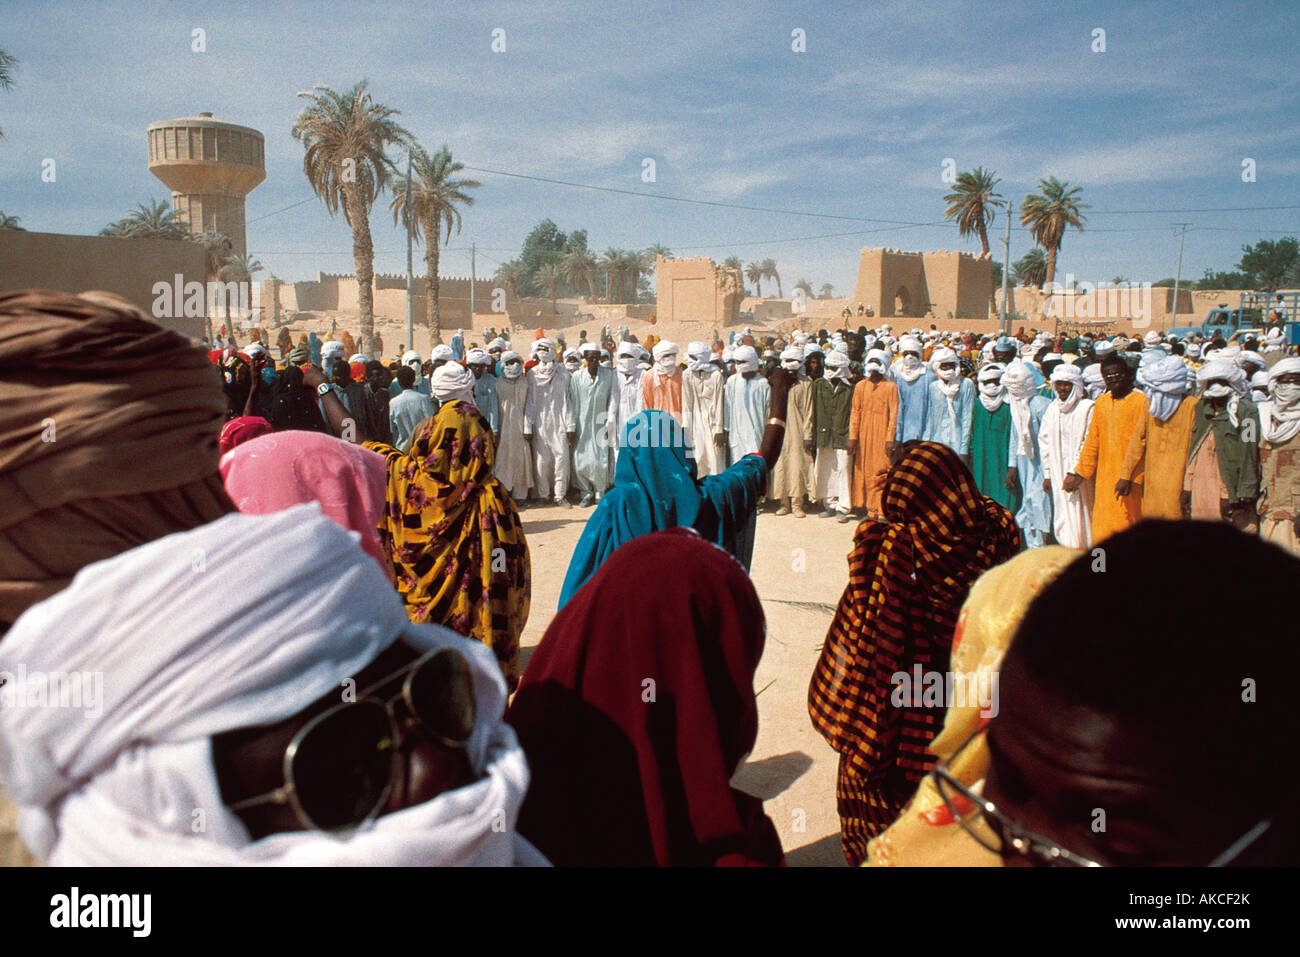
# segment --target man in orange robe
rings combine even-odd
[[[1078,462],[1061,484],[1067,493],[1076,490],[1086,478],[1095,478],[1096,491],[1092,516],[1092,542],[1097,545],[1103,539],[1136,523],[1142,516],[1141,503],[1143,476],[1140,463],[1127,473],[1123,469],[1131,439],[1149,414],[1146,396],[1133,390],[1135,372],[1118,354],[1111,353],[1102,363],[1102,374],[1107,390],[1096,401],[1091,422]]]
[[[661,340],[653,348],[654,366],[651,371],[641,377],[641,385],[644,408],[661,410],[669,413],[680,425],[682,421],[682,374],[677,364],[679,354],[677,345],[671,341]]]
[[[1120,473],[1143,475],[1141,513],[1144,518],[1180,519],[1182,515],[1180,500],[1192,429],[1195,420],[1197,399],[1189,394],[1192,385],[1181,357],[1170,355],[1143,366],[1144,385],[1148,396],[1148,413],[1132,436]]]
[[[848,448],[854,459],[852,473],[851,502],[854,509],[865,509],[869,519],[881,516],[881,492],[876,483],[877,474],[889,467],[897,427],[899,400],[898,385],[884,377],[889,361],[885,351],[872,349],[867,355],[864,370],[868,376],[855,386],[851,409]]]

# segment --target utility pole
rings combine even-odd
[[[1180,284],[1181,272],[1181,262],[1183,251],[1183,247],[1186,229],[1191,224],[1187,223],[1175,224],[1180,226],[1180,243],[1176,270],[1176,274],[1171,311],[1171,329],[1176,327],[1176,320],[1178,305],[1178,296]]]
[[[471,242],[471,277],[470,300],[470,313],[471,327],[473,322],[473,318],[476,311],[475,303],[476,271],[476,244]]]
[[[404,207],[407,235],[407,348],[410,351],[414,347],[413,326],[413,273],[411,215],[411,152],[408,148],[408,162],[406,174],[406,189]]]
[[[1006,227],[1004,243],[1004,262],[1002,272],[1002,300],[1000,314],[1000,334],[1004,336],[1009,335],[1008,288],[1009,274],[1011,266],[1009,252],[1011,221],[1011,209],[1009,201],[1004,204],[1006,223]]]

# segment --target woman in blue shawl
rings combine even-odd
[[[669,413],[649,409],[630,418],[623,428],[613,485],[607,492],[586,525],[570,563],[558,604],[561,609],[621,544],[643,535],[675,527],[690,527],[735,556],[748,571],[752,556],[757,509],[770,471],[778,459],[783,439],[788,390],[793,378],[780,369],[771,377],[771,409],[759,453],[745,456],[720,474],[697,478],[695,462],[685,432]]]

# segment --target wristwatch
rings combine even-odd
[[[332,391],[332,387],[328,382],[324,382],[318,385],[316,390],[319,396],[323,397],[324,396]]]

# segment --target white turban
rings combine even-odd
[[[500,350],[504,352],[508,347],[508,343],[501,337],[497,337],[487,344],[487,349],[489,352],[493,350]]]
[[[1057,399],[1061,406],[1061,411],[1067,414],[1071,412],[1086,393],[1082,371],[1075,365],[1063,363],[1052,371],[1050,378],[1051,383],[1066,382],[1071,385],[1071,391],[1064,401]]]
[[[728,346],[723,349],[722,358],[724,362],[734,362],[734,347]]]
[[[1221,398],[1227,395],[1226,407],[1229,420],[1235,429],[1238,425],[1237,411],[1240,398],[1247,390],[1247,380],[1244,372],[1235,362],[1227,358],[1216,358],[1205,363],[1197,372],[1197,380],[1203,391],[1203,395],[1213,398]],[[1228,381],[1228,393],[1222,393],[1219,386],[1208,386],[1209,381],[1222,379]]]
[[[589,341],[590,342],[583,342],[579,349],[580,354],[584,355],[593,352],[599,354],[601,350],[598,344]]]
[[[466,367],[455,362],[448,362],[433,370],[430,376],[430,392],[442,405],[451,402],[474,402],[473,389],[475,378],[472,372]]]
[[[1259,412],[1264,438],[1272,445],[1280,445],[1290,441],[1300,432],[1300,385],[1284,384],[1278,381],[1283,375],[1300,373],[1300,357],[1291,356],[1278,360],[1269,371],[1269,399],[1259,404]]]
[[[759,365],[759,358],[756,350],[752,346],[742,345],[735,349],[733,355],[737,371],[741,373],[748,372],[757,372]]]
[[[847,379],[850,374],[850,361],[846,353],[838,350],[832,350],[825,358],[826,375],[827,379]]]
[[[1162,422],[1168,421],[1178,409],[1182,399],[1190,390],[1191,385],[1186,364],[1179,357],[1170,355],[1158,358],[1141,366],[1142,378],[1146,388],[1151,416]]]
[[[1257,370],[1264,369],[1266,365],[1266,360],[1258,352],[1250,350],[1244,350],[1236,356],[1236,360],[1241,367],[1249,372],[1251,367]]]
[[[1201,354],[1201,346],[1196,343],[1187,343],[1184,347],[1185,355],[1190,358],[1199,358]]]
[[[653,347],[652,353],[655,360],[671,355],[675,357],[679,354],[679,348],[676,343],[666,340],[662,340]]]
[[[33,852],[53,866],[390,865],[509,864],[541,857],[513,829],[530,777],[514,732],[502,722],[507,689],[490,649],[439,626],[411,624],[390,582],[348,533],[311,503],[263,516],[233,514],[191,531],[167,536],[81,570],[69,587],[21,615],[0,646],[0,671],[26,677],[30,696],[32,675],[103,675],[96,714],[72,707],[0,706],[0,778],[20,810],[19,831]],[[294,716],[364,669],[399,637],[419,651],[455,647],[473,668],[478,718],[465,752],[478,781],[341,835],[307,831],[283,832],[255,842],[223,801],[213,761],[212,738],[222,732],[273,724]]]
[[[781,352],[780,356],[782,368],[795,373],[803,369],[803,351],[798,345],[792,345]]]
[[[903,337],[899,340],[899,352],[910,352],[923,353],[923,347],[921,341],[911,334]]]
[[[348,360],[349,364],[358,363],[364,363],[369,361],[369,357],[361,353],[358,353],[351,356]]]
[[[466,361],[467,365],[487,365],[492,362],[491,358],[486,350],[478,348],[474,348],[469,350],[466,356]]]
[[[251,360],[260,355],[266,355],[268,350],[259,342],[255,341],[240,351]]]
[[[815,343],[809,343],[804,347],[803,356],[805,362],[810,357],[814,355],[824,356],[824,353],[821,347]]]
[[[1153,330],[1147,332],[1143,338],[1144,345],[1148,348],[1156,348],[1161,344],[1162,338],[1158,332]]]
[[[403,365],[409,365],[413,364],[417,365],[421,365],[421,356],[417,351],[409,350],[402,354],[401,361]]]
[[[450,362],[455,359],[454,353],[450,346],[446,345],[438,345],[433,348],[431,355],[431,361],[445,361]]]
[[[1116,352],[1116,345],[1112,342],[1103,340],[1095,343],[1093,347],[1094,356],[1101,358]]]
[[[945,362],[953,362],[957,361],[958,357],[955,351],[947,347],[939,347],[933,350],[930,361],[933,369],[937,372],[939,365]]]
[[[707,343],[700,341],[691,341],[687,347],[687,357],[691,359],[690,370],[697,372],[707,372],[715,370],[711,360],[711,350]]]
[[[345,353],[345,346],[341,341],[333,340],[323,343],[320,353],[323,365],[334,359],[342,357]]]
[[[633,343],[625,341],[619,344],[616,353],[616,357],[621,358],[626,357],[637,358],[640,354],[640,347]]]
[[[887,373],[890,362],[888,353],[882,350],[876,349],[872,349],[866,354],[864,368],[869,368],[873,367],[883,375]]]
[[[563,359],[566,364],[571,360],[575,361],[575,362],[580,360],[580,354],[576,348],[569,348],[563,354]]]
[[[1083,381],[1087,389],[1090,398],[1098,398],[1105,390],[1104,381],[1099,363],[1093,363],[1084,367],[1082,371]]]
[[[540,350],[547,350],[550,357],[553,359],[554,356],[555,344],[551,339],[543,337],[535,340],[532,345],[532,351],[535,356]]]

